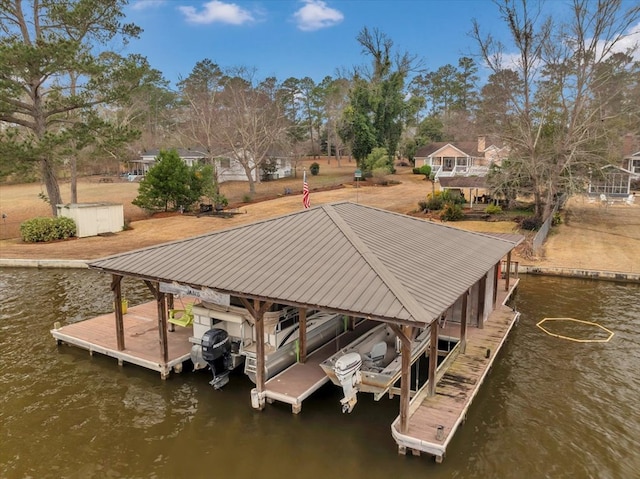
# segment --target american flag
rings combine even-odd
[[[309,189],[308,184],[306,178],[306,171],[304,171],[303,176],[303,205],[305,209],[310,207],[310,202]]]

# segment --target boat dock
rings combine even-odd
[[[516,280],[508,292],[500,291],[497,298],[502,302],[490,315],[482,328],[473,327],[467,329],[465,351],[457,350],[463,346],[458,344],[451,355],[438,368],[435,395],[428,396],[428,383],[420,389],[410,402],[407,429],[404,433],[399,432],[400,417],[396,418],[391,427],[392,433],[402,455],[409,450],[415,455],[425,452],[435,457],[436,462],[442,462],[446,453],[446,449],[458,428],[464,422],[468,410],[509,333],[519,317],[519,313],[504,305],[517,285]],[[455,336],[454,328],[447,328],[442,331],[442,335]]]
[[[68,325],[54,328],[51,333],[58,343],[64,343],[88,350],[90,354],[97,353],[116,358],[121,366],[126,362],[159,372],[165,380],[173,369],[176,372],[182,372],[182,363],[190,358],[191,345],[189,338],[192,332],[192,328],[175,327],[175,331],[168,333],[168,361],[164,364],[159,344],[157,303],[152,301],[135,306],[128,307],[127,312],[123,315],[125,346],[125,350],[118,350],[115,329],[116,320],[114,312],[109,313]]]
[[[309,355],[305,363],[296,363],[267,381],[263,393],[267,401],[271,403],[275,401],[286,403],[292,405],[292,412],[298,414],[301,410],[303,401],[322,386],[330,381],[328,377],[319,365],[333,354],[353,341],[358,337],[376,326],[380,323],[365,320],[357,324],[353,330],[346,331]],[[252,397],[256,394],[252,390]]]

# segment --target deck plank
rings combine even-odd
[[[498,305],[481,328],[467,327],[466,351],[458,355],[436,385],[434,396],[419,396],[410,406],[407,430],[401,433],[397,430],[399,418],[395,420],[392,426],[394,437],[399,446],[430,453],[441,459],[444,455],[447,446],[463,419],[502,345],[518,316],[517,312],[503,304],[518,283],[514,282],[509,292],[499,291],[497,301]],[[459,338],[459,324],[446,325],[446,335]],[[438,427],[442,428],[442,437],[436,438]],[[501,286],[505,281],[500,281]]]
[[[191,345],[189,338],[193,333],[192,327],[176,327],[174,332],[168,332],[168,347],[169,359],[167,364],[163,364],[158,327],[156,302],[154,301],[129,307],[123,318],[125,341],[125,348],[122,352],[117,350],[116,325],[115,312],[109,313],[60,327],[51,331],[52,335],[58,340],[94,352],[98,352],[118,359],[122,361],[139,365],[166,374],[172,366],[179,364],[188,359],[190,355]]]
[[[296,363],[265,383],[265,393],[268,398],[300,406],[303,400],[329,380],[320,365],[325,360],[361,335],[372,329],[380,323],[372,321],[361,321],[353,331],[347,331],[310,354],[305,363]]]

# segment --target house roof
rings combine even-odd
[[[154,157],[154,158],[158,156],[161,150],[176,150],[178,154],[181,158],[202,158],[207,156],[207,153],[201,149],[197,148],[165,148],[161,149],[153,149],[144,151],[141,156],[146,157],[150,156]]]
[[[630,175],[634,175],[634,173],[633,172],[621,167],[612,164],[608,164],[600,168],[601,171],[615,169],[621,171]]]
[[[484,154],[478,151],[478,146],[477,142],[469,141],[464,142],[436,142],[428,144],[418,149],[415,156],[420,158],[431,156],[439,150],[449,145],[472,157],[482,156]]]
[[[453,177],[440,177],[438,180],[442,188],[480,188],[487,189],[486,176],[455,176]]]
[[[373,319],[419,325],[429,324],[435,320],[523,239],[515,240],[466,231],[387,211],[347,202],[324,205],[247,225],[100,259],[89,263],[90,268],[162,282],[176,282],[194,287],[206,287],[225,293],[294,305],[307,306]],[[406,244],[420,244],[418,252],[407,252]]]

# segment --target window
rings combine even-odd
[[[231,168],[231,162],[230,158],[218,158],[220,168],[227,169]]]

